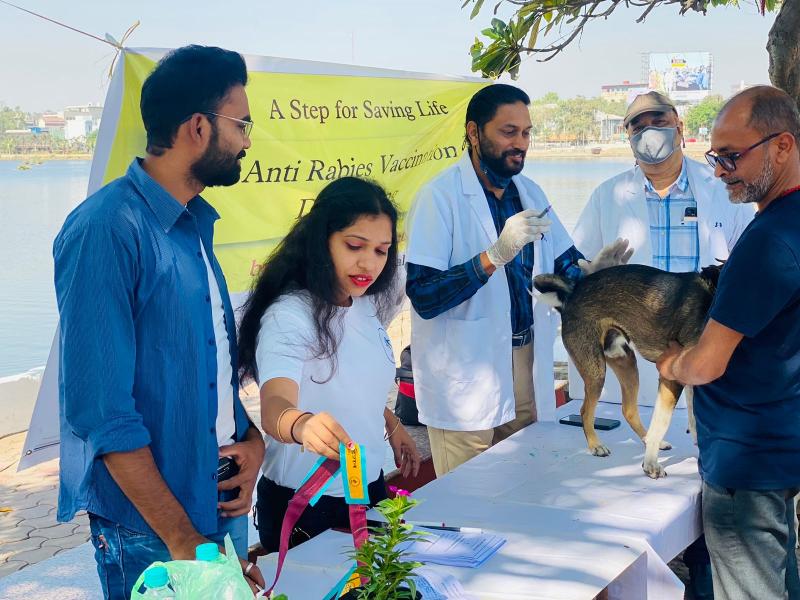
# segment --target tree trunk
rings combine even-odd
[[[781,8],[769,33],[766,49],[769,55],[769,76],[773,85],[784,90],[794,98],[800,109],[800,0],[783,0]]]

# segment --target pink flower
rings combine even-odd
[[[397,486],[389,485],[388,489],[390,493],[396,496],[400,496],[409,497],[412,495],[409,491],[399,488]]]

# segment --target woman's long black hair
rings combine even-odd
[[[261,319],[266,310],[284,293],[305,290],[310,294],[317,337],[314,353],[315,358],[330,358],[332,362],[331,376],[336,370],[336,351],[341,336],[331,324],[339,309],[336,303],[341,294],[329,248],[329,239],[332,234],[350,226],[363,216],[387,215],[392,222],[392,244],[387,253],[387,261],[383,270],[367,290],[366,295],[372,296],[379,316],[386,316],[396,295],[394,287],[397,264],[397,210],[383,188],[376,183],[355,177],[343,177],[328,184],[319,194],[310,211],[298,221],[267,260],[244,306],[238,337],[238,357],[240,382],[252,377],[257,380],[255,350]]]

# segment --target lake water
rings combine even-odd
[[[57,322],[57,314],[53,285],[52,242],[67,215],[85,196],[90,168],[90,161],[49,161],[28,170],[18,170],[19,162],[0,160],[0,377],[16,374],[45,364]],[[605,159],[552,159],[537,161],[529,160],[524,172],[542,186],[567,229],[571,231],[592,190],[605,179],[630,167],[633,160]]]

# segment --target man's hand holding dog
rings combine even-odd
[[[683,351],[684,347],[674,341],[671,341],[668,347],[657,360],[656,365],[661,376],[666,379],[674,381],[677,379],[673,371],[674,363]]]
[[[591,262],[580,258],[577,264],[585,276],[589,275],[605,268],[627,264],[633,254],[634,249],[629,247],[629,243],[627,239],[622,239],[618,238],[616,241],[604,247],[600,251]]]

